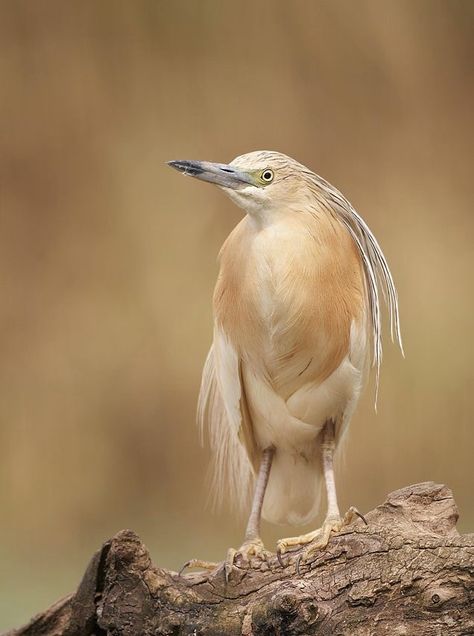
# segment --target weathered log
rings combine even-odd
[[[455,527],[458,515],[451,491],[445,486],[427,482],[402,489],[390,494],[385,502],[366,515],[367,527],[360,519],[331,539],[327,549],[297,566],[298,551],[285,556],[284,568],[274,556],[266,561],[255,558],[250,564],[239,559],[227,584],[221,567],[210,573],[188,573],[181,576],[153,565],[147,550],[132,530],[121,531],[95,554],[76,593],[67,597],[36,617],[25,627],[9,632],[8,636],[68,636],[109,635],[113,636],[230,635],[243,636],[342,635],[371,636],[384,634],[414,636],[474,635],[474,534],[460,536]]]

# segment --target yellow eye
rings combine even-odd
[[[261,174],[261,180],[266,183],[269,183],[273,181],[274,175],[273,171],[270,169],[265,169]]]

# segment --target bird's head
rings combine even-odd
[[[169,165],[186,175],[215,184],[222,188],[235,203],[251,215],[260,215],[284,206],[287,209],[304,201],[308,183],[305,177],[311,173],[308,169],[286,155],[272,151],[256,151],[238,157],[228,164],[186,160],[170,161]]]

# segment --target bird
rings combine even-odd
[[[237,554],[246,560],[267,554],[261,536],[261,518],[276,524],[304,525],[312,521],[320,509],[323,483],[326,491],[327,510],[322,527],[301,536],[282,538],[277,543],[278,557],[301,546],[305,559],[327,546],[331,536],[337,533],[359,513],[353,507],[342,517],[338,505],[334,467],[335,456],[341,448],[362,389],[367,383],[371,367],[375,368],[377,394],[382,356],[381,299],[383,295],[388,308],[392,340],[397,342],[403,354],[397,290],[385,256],[368,225],[339,190],[304,165],[277,151],[255,151],[237,157],[228,164],[188,160],[172,160],[168,164],[183,174],[218,186],[246,213],[222,245],[219,255],[219,272],[213,296],[213,340],[203,370],[198,403],[198,420],[201,430],[208,431],[214,466],[214,488],[217,501],[229,501],[241,509],[251,504],[244,540],[239,550],[229,549],[225,564],[227,578]],[[212,566],[195,558],[186,565]]]

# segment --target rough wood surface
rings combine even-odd
[[[404,636],[474,636],[474,534],[460,536],[455,527],[458,515],[451,491],[445,486],[428,482],[405,488],[390,494],[385,502],[366,515],[368,527],[359,520],[330,541],[329,546],[309,562],[302,562],[297,572],[295,553],[285,557],[284,569],[274,557],[267,562],[254,560],[250,565],[239,561],[227,585],[221,568],[211,573],[190,573],[182,575],[153,566],[146,548],[131,530],[121,531],[95,554],[76,593],[60,601],[22,628],[9,632],[7,636],[85,636],[89,635],[132,636],[216,636],[225,634],[243,636],[342,635],[373,636],[386,634]]]

